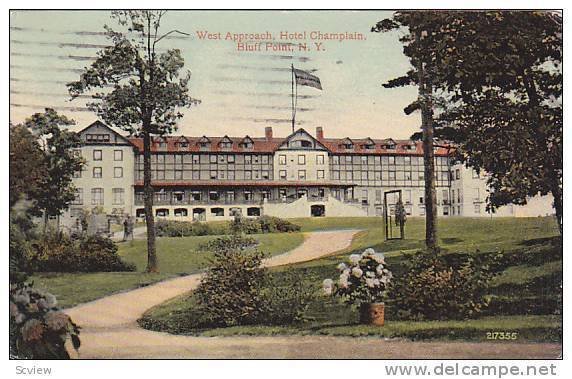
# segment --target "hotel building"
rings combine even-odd
[[[153,138],[151,150],[152,184],[155,192],[154,213],[158,218],[207,221],[232,219],[236,213],[249,217],[268,215],[286,218],[303,217],[355,217],[384,215],[384,191],[401,190],[405,210],[409,216],[424,216],[424,171],[422,143],[408,140],[357,138],[326,138],[321,127],[316,128],[314,136],[301,128],[287,137],[273,137],[272,128],[266,127],[264,137],[206,136],[199,137],[169,136]],[[74,218],[80,210],[101,207],[105,213],[121,215],[129,214],[140,218],[144,216],[143,195],[143,142],[141,138],[126,138],[97,120],[79,133],[83,146],[77,151],[87,160],[83,171],[76,174],[77,196],[68,213]],[[434,150],[438,216],[491,216],[485,211],[486,178],[450,160],[448,148],[438,147]],[[517,207],[507,206],[498,210],[494,215],[518,217]],[[389,196],[387,206],[391,212],[398,198]],[[542,214],[551,213],[550,203],[542,204]]]

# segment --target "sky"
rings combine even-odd
[[[420,117],[417,113],[406,117],[402,109],[416,98],[416,87],[385,89],[381,84],[406,72],[410,67],[396,33],[378,34],[369,31],[377,21],[392,15],[385,11],[169,11],[164,17],[161,31],[180,30],[191,35],[162,39],[160,49],[179,48],[185,60],[185,68],[191,71],[190,94],[202,103],[185,110],[176,134],[199,135],[263,136],[265,126],[272,126],[276,136],[287,136],[291,131],[291,66],[311,72],[320,78],[323,90],[298,85],[297,124],[313,134],[317,126],[323,127],[326,137],[407,138],[419,129]],[[102,33],[105,24],[119,29],[108,11],[13,11],[10,16],[10,118],[12,123],[17,123],[48,106],[77,121],[76,130],[81,129],[97,119],[97,115],[85,109],[85,99],[70,100],[65,84],[78,79],[82,69],[89,65],[98,50],[109,42]],[[263,41],[260,51],[238,51],[237,43],[223,38],[229,33],[270,33],[276,42],[307,43],[308,51],[267,51]],[[361,33],[365,40],[312,40],[311,32],[330,33]],[[283,31],[289,35],[306,32],[306,40],[280,40]],[[221,33],[222,40],[200,39],[198,32]],[[318,50],[315,42],[322,44]]]

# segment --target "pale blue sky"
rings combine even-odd
[[[260,12],[238,11],[171,11],[165,16],[163,30],[178,29],[191,34],[191,38],[162,40],[162,46],[181,48],[187,67],[192,71],[191,94],[203,102],[187,111],[179,126],[179,133],[190,135],[263,135],[265,126],[272,126],[276,135],[284,136],[290,132],[290,124],[271,121],[290,118],[290,72],[274,69],[288,69],[293,62],[298,69],[315,70],[322,83],[323,91],[308,87],[299,87],[299,94],[313,97],[299,99],[298,106],[309,110],[296,113],[301,126],[313,133],[316,126],[324,127],[326,135],[334,137],[353,136],[408,138],[420,125],[419,115],[404,116],[402,109],[416,97],[416,88],[384,89],[380,84],[407,71],[410,67],[395,33],[382,35],[369,32],[371,26],[392,13],[379,11],[270,11]],[[114,24],[107,11],[29,11],[11,13],[11,121],[18,122],[40,109],[32,106],[58,106],[60,112],[74,118],[80,128],[97,118],[94,113],[73,111],[67,107],[84,107],[83,99],[68,103],[65,83],[77,79],[80,70],[90,63],[84,57],[93,57],[98,49],[82,45],[106,45],[106,37],[91,32],[102,32],[104,24]],[[362,32],[367,40],[354,42],[324,41],[325,52],[283,53],[239,53],[233,43],[226,41],[200,41],[195,34],[200,30],[215,32],[240,32],[249,33],[270,31],[277,39],[280,31]],[[307,57],[310,61],[300,61],[300,57]],[[293,59],[280,57],[293,54]]]

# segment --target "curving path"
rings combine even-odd
[[[554,358],[560,355],[561,345],[556,344],[484,343],[470,343],[389,341],[377,338],[328,337],[314,336],[244,337],[202,337],[180,336],[146,330],[139,327],[136,322],[149,308],[196,288],[200,280],[201,273],[160,282],[153,285],[113,295],[65,310],[82,329],[79,358],[274,358],[478,358]],[[312,260],[330,254],[348,247],[357,230],[306,233],[304,242],[290,252],[267,259],[264,263],[270,267]]]

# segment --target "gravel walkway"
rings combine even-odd
[[[490,343],[463,343],[388,341],[378,338],[327,337],[317,336],[245,337],[201,337],[179,336],[145,330],[139,327],[136,322],[148,309],[196,288],[200,280],[200,273],[162,282],[149,286],[110,296],[66,310],[73,320],[82,327],[79,358],[262,358],[555,358],[560,354],[561,344]],[[349,246],[356,230],[306,233],[304,242],[292,251],[266,260],[265,264],[270,267],[312,260],[341,250]]]

